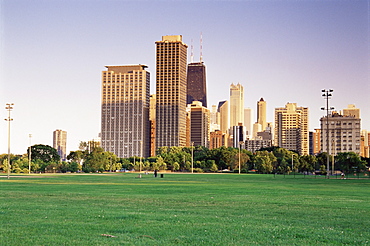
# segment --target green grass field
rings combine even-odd
[[[370,179],[317,179],[287,176],[244,174],[165,174],[163,178],[155,178],[151,175],[145,175],[140,179],[134,174],[80,174],[34,175],[12,176],[8,181],[5,176],[0,176],[0,245],[238,245],[370,245]]]

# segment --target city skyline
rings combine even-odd
[[[88,141],[96,138],[100,131],[100,100],[101,88],[100,74],[105,65],[146,64],[151,75],[151,94],[155,93],[155,52],[154,43],[162,35],[183,35],[184,43],[189,44],[203,33],[203,60],[207,68],[207,90],[208,108],[228,98],[228,88],[231,83],[240,83],[244,88],[244,107],[250,107],[256,112],[255,102],[262,97],[267,101],[267,122],[273,122],[273,110],[290,102],[309,108],[310,130],[320,127],[320,117],[326,114],[319,109],[326,104],[320,93],[322,89],[335,89],[329,104],[339,111],[351,103],[361,110],[362,129],[370,130],[370,112],[368,95],[370,94],[369,71],[369,1],[275,1],[187,2],[146,2],[142,4],[131,1],[113,1],[108,4],[92,0],[86,7],[86,1],[1,1],[1,75],[0,94],[3,119],[7,116],[5,103],[14,103],[11,119],[11,153],[25,154],[29,143],[28,135],[32,133],[32,144],[52,144],[51,133],[56,129],[65,129],[68,133],[67,152],[78,149],[79,141]],[[0,153],[7,153],[7,131],[6,122],[2,121],[0,132]],[[129,21],[133,25],[119,33],[119,27]],[[196,62],[200,45],[194,44]]]

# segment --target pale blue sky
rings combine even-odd
[[[183,41],[189,45],[189,62],[191,40],[193,39],[195,61],[199,60],[199,34],[203,32],[203,59],[207,67],[209,105],[216,104],[221,100],[229,99],[229,84],[240,82],[245,88],[245,107],[251,107],[256,115],[256,103],[262,96],[267,102],[268,121],[273,121],[274,108],[284,106],[288,101],[310,108],[310,130],[320,127],[319,119],[324,113],[319,109],[326,104],[321,95],[321,89],[330,88],[335,89],[330,104],[339,110],[347,107],[347,104],[355,104],[361,111],[363,129],[370,130],[370,55],[369,0],[325,0],[197,1],[44,0],[0,0],[1,32],[0,95],[1,117],[6,118],[5,104],[12,101],[15,105],[12,113],[11,134],[11,153],[24,154],[29,143],[28,133],[32,133],[32,144],[52,144],[52,132],[56,129],[66,130],[68,135],[67,150],[76,150],[80,141],[85,141],[97,137],[100,131],[100,97],[101,71],[105,70],[104,65],[146,64],[151,74],[151,91],[155,92],[155,43],[164,35],[183,35]],[[7,153],[7,122],[3,120],[0,126],[0,153]]]

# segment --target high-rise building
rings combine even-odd
[[[322,152],[328,152],[334,155],[341,152],[354,152],[360,155],[361,147],[360,149],[361,135],[361,119],[356,117],[353,115],[341,115],[337,112],[333,112],[329,117],[325,116],[320,119],[321,125],[321,148]]]
[[[297,151],[301,155],[309,155],[309,143],[308,120],[308,107],[297,107],[297,103],[287,103],[285,108],[275,108],[275,145],[289,150],[293,150]]]
[[[232,126],[233,142],[233,147],[235,148],[239,148],[239,147],[243,142],[244,144],[245,138],[245,130],[242,124],[240,122],[238,126]]]
[[[272,140],[268,140],[258,139],[252,140],[249,139],[245,140],[245,149],[254,153],[262,148],[272,147]]]
[[[119,157],[126,158],[133,156],[149,157],[150,133],[149,113],[150,83],[150,73],[144,69],[148,67],[144,65],[128,65],[126,66],[106,66],[107,70],[102,72],[102,93],[101,146],[107,151],[112,152]]]
[[[206,68],[203,62],[199,62],[195,63],[192,63],[188,64],[187,77],[187,104],[191,104],[194,101],[200,101],[204,107],[207,107],[207,101],[206,80]]]
[[[193,103],[189,105],[190,111],[190,142],[191,142],[196,146],[202,146],[209,147],[209,115],[210,117],[209,111],[207,108],[203,107],[201,102],[197,101],[193,101]]]
[[[354,104],[349,104],[347,108],[345,109],[343,109],[343,116],[352,116],[356,118],[360,118],[360,109],[356,108]]]
[[[231,84],[230,87],[230,115],[230,127],[236,126],[240,125],[238,124],[244,122],[244,90],[242,85],[238,83],[237,85]]]
[[[165,146],[185,146],[187,141],[186,136],[186,120],[187,115],[186,111],[187,75],[187,45],[183,43],[181,35],[176,35],[172,36],[163,36],[161,41],[154,42],[156,43],[156,149]]]
[[[253,133],[253,129],[252,131],[253,125],[253,121],[252,116],[253,110],[250,108],[245,108],[244,111],[244,124],[246,131],[246,135],[250,137],[252,137]]]
[[[227,133],[225,133],[220,130],[216,130],[216,131],[210,133],[210,140],[209,149],[212,149],[219,148],[222,146],[228,147],[229,145],[228,146],[229,141],[229,137]]]
[[[215,130],[220,130],[220,114],[217,110],[217,106],[216,105],[212,105],[210,112],[210,132],[217,131]]]
[[[361,147],[360,156],[367,158],[369,158],[370,156],[370,132],[369,132],[366,130],[362,130],[361,133]]]
[[[220,118],[220,130],[224,133],[228,133],[229,125],[229,114],[228,101],[220,101],[218,105],[218,110]]]
[[[262,131],[266,130],[267,123],[266,118],[266,102],[262,97],[257,103],[257,123],[261,124],[262,128]]]
[[[53,149],[54,147],[57,151],[62,161],[65,161],[66,159],[66,146],[67,136],[67,132],[62,130],[61,130],[58,129],[53,132]]]
[[[314,129],[314,132],[312,134],[312,154],[315,155],[319,154],[321,151],[321,129]]]

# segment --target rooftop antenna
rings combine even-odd
[[[200,62],[203,62],[202,51],[202,33],[201,31],[200,40]]]
[[[194,59],[193,50],[193,39],[191,39],[191,63],[193,63],[193,57]]]

